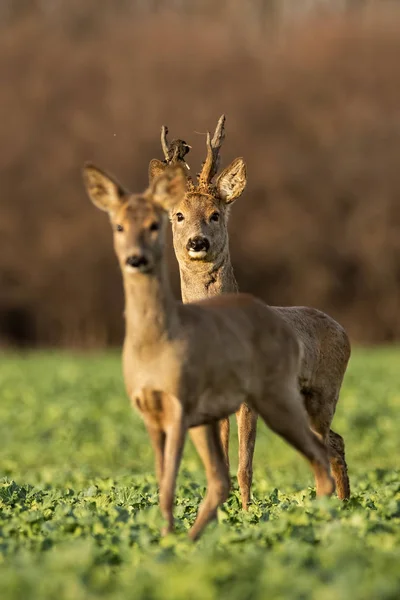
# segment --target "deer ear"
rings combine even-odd
[[[167,166],[162,174],[157,177],[150,186],[150,192],[152,200],[168,212],[172,209],[174,205],[181,201],[185,194],[186,188],[186,173],[182,166],[178,165],[173,166]]]
[[[228,204],[232,203],[235,200],[241,195],[247,183],[246,164],[242,158],[237,158],[226,168],[222,172],[217,178],[216,185],[220,197]]]
[[[166,164],[161,161],[157,159],[152,159],[149,164],[148,174],[149,176],[149,183],[151,184],[153,180],[164,172],[167,166]]]
[[[111,212],[117,209],[123,201],[127,193],[117,181],[103,171],[98,168],[91,163],[86,163],[83,169],[83,177],[85,188],[89,197],[96,207],[104,211]]]

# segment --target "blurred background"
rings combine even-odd
[[[79,168],[88,158],[109,170],[135,192],[146,187],[149,159],[162,156],[159,138],[161,124],[168,124],[171,138],[180,136],[193,146],[188,160],[195,173],[205,156],[205,131],[214,128],[221,112],[227,115],[227,133],[222,152],[222,166],[242,155],[248,164],[248,188],[232,209],[230,228],[231,255],[240,288],[258,295],[273,305],[307,304],[322,309],[341,321],[357,344],[388,343],[400,340],[400,1],[344,0],[54,0],[1,0],[0,9],[0,347],[52,346],[94,348],[120,344],[123,332],[122,285],[106,216],[93,208],[83,190]],[[178,268],[171,250],[171,274],[179,297]]]

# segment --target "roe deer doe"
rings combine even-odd
[[[131,195],[115,179],[88,163],[83,170],[85,186],[90,198],[97,207],[109,213],[113,232],[115,250],[122,272],[125,295],[125,311],[126,329],[123,351],[123,371],[127,393],[132,403],[141,413],[154,447],[162,513],[167,522],[166,533],[173,530],[173,507],[176,479],[187,430],[192,427],[191,436],[206,470],[208,490],[189,535],[195,540],[211,519],[215,518],[218,506],[225,501],[229,492],[229,472],[223,456],[218,425],[219,420],[235,412],[244,401],[256,411],[270,427],[308,459],[317,477],[319,494],[331,494],[334,490],[326,447],[310,429],[297,385],[297,378],[300,350],[296,336],[280,317],[260,301],[249,295],[234,294],[185,305],[174,300],[168,279],[164,243],[169,211],[183,199],[187,179],[181,167],[170,168],[152,183],[149,189],[142,194]]]
[[[226,293],[239,292],[230,259],[227,225],[231,205],[242,193],[246,184],[246,167],[242,158],[238,158],[220,173],[213,184],[213,178],[218,172],[221,146],[224,139],[225,116],[221,115],[212,140],[207,134],[207,157],[196,183],[188,176],[187,192],[180,202],[174,205],[171,214],[174,247],[180,270],[182,300],[186,303]],[[337,404],[341,386],[350,355],[350,344],[346,332],[335,320],[317,309],[305,307],[271,307],[272,311],[284,319],[297,335],[303,347],[303,357],[298,375],[299,385],[312,428],[327,445],[338,497],[343,500],[350,496],[350,486],[345,458],[344,443],[342,437],[330,428]],[[247,510],[250,496],[257,416],[245,403],[236,414],[239,440],[239,458],[238,477],[243,509]],[[166,137],[167,129],[163,125],[161,137],[165,159],[163,163],[154,158],[149,166],[150,181],[164,170],[166,165],[184,161],[184,157],[191,147],[181,140],[175,140],[169,144]],[[225,458],[229,466],[229,418],[221,422],[221,436]],[[185,147],[185,153],[173,151]]]

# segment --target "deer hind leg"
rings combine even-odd
[[[225,462],[229,471],[230,466],[229,455],[229,444],[230,426],[230,422],[229,417],[219,421],[220,434],[221,438],[222,447],[224,455]]]
[[[242,404],[236,414],[238,427],[239,449],[239,464],[237,476],[240,490],[243,510],[247,511],[250,500],[251,489],[253,474],[253,458],[255,445],[257,421],[258,416],[247,404]]]
[[[255,399],[254,407],[268,426],[302,454],[310,462],[317,484],[317,495],[331,495],[334,490],[334,482],[330,474],[328,451],[325,444],[311,431],[301,397],[295,385],[291,387],[284,387],[269,394],[268,399]]]
[[[345,456],[345,447],[343,438],[338,434],[331,430],[330,427],[334,414],[338,398],[338,394],[326,395],[316,391],[311,391],[304,395],[306,409],[309,415],[311,428],[320,436],[327,446],[332,474],[335,480],[337,496],[342,500],[350,498],[350,484]]]
[[[345,458],[345,447],[343,438],[332,430],[330,429],[328,439],[328,448],[330,456],[330,461],[332,473],[335,480],[337,495],[340,500],[348,499],[350,496],[350,483],[348,474],[348,470]]]
[[[207,490],[206,495],[201,504],[194,524],[189,533],[189,537],[194,540],[198,539],[205,526],[212,520],[216,518],[218,506],[224,502],[228,498],[230,486],[229,472],[227,467],[222,448],[218,423],[213,423],[209,425],[193,428],[190,431],[191,438],[200,457],[204,465],[207,479]]]

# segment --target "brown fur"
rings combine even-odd
[[[204,167],[197,184],[190,180],[186,196],[171,210],[174,249],[179,264],[183,302],[192,302],[206,297],[238,291],[230,259],[227,223],[231,204],[242,192],[246,184],[246,171],[243,159],[238,158],[218,176],[214,185],[210,177],[204,177]],[[350,344],[347,334],[339,324],[327,315],[313,308],[301,307],[270,307],[284,319],[296,333],[303,347],[303,357],[299,374],[299,383],[312,428],[324,441],[329,449],[331,466],[339,498],[344,499],[350,497],[350,485],[346,465],[343,438],[330,429],[343,379],[350,355]],[[239,446],[238,480],[241,492],[243,507],[246,511],[249,502],[252,479],[252,466],[256,433],[256,417],[248,407],[242,406],[236,415],[238,424]],[[186,247],[188,239],[201,235],[208,239],[210,247],[206,255],[200,259],[191,258]],[[229,465],[229,420],[221,422],[221,435],[225,457]],[[219,140],[218,153],[222,143],[224,118],[220,118],[216,131]],[[209,218],[216,210],[220,215],[218,223]],[[180,212],[185,220],[178,222],[177,216]],[[155,172],[150,168],[150,181]],[[217,173],[215,167],[210,175]]]
[[[171,168],[154,181],[150,189],[141,195],[131,195],[108,175],[88,164],[84,171],[84,181],[89,196],[96,206],[109,213],[114,233],[114,246],[120,265],[124,281],[126,333],[123,352],[123,367],[126,389],[132,403],[142,415],[155,452],[156,469],[160,490],[160,506],[167,523],[166,532],[173,530],[173,504],[177,474],[187,431],[191,427],[191,437],[205,466],[208,483],[207,493],[190,533],[191,538],[197,538],[207,523],[216,516],[217,507],[226,499],[229,492],[229,472],[224,459],[217,422],[235,412],[245,401],[276,432],[308,459],[318,479],[318,494],[331,494],[335,486],[329,472],[329,461],[325,445],[311,432],[297,387],[297,377],[300,349],[297,339],[285,322],[274,311],[250,295],[236,294],[217,297],[186,305],[175,301],[171,293],[164,254],[164,241],[168,218],[167,213],[184,196],[186,180],[182,167]],[[133,264],[139,256],[142,262]]]

